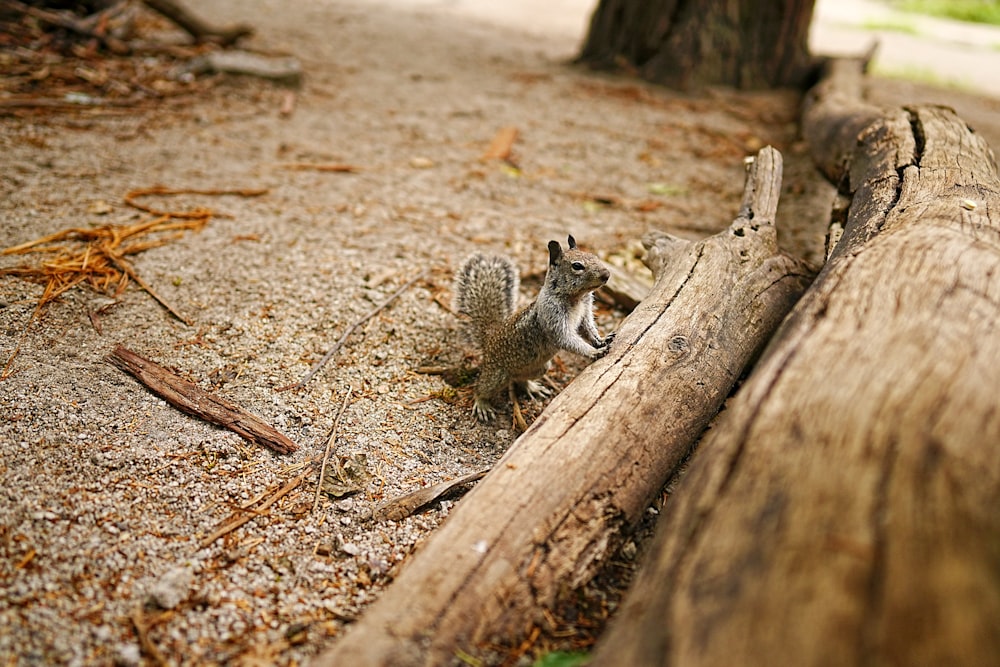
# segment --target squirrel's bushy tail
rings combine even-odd
[[[515,309],[519,286],[519,274],[512,261],[502,256],[477,253],[469,257],[460,268],[455,277],[455,307],[457,311],[466,314],[471,318],[475,341],[481,348],[489,332],[512,315]]]

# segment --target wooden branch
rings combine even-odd
[[[1000,541],[1000,412],[997,408],[1000,368],[1000,182],[990,148],[949,109],[917,107],[886,111],[855,136],[812,145],[819,164],[835,164],[850,143],[840,192],[847,201],[842,235],[820,277],[797,306],[763,358],[706,439],[665,512],[647,564],[590,665],[596,665],[858,665],[1000,665],[1000,569],[997,558]],[[825,98],[806,118],[805,136],[831,137],[856,121],[858,76],[841,66],[822,84]]]
[[[828,179],[836,185],[843,177],[847,161],[854,152],[860,132],[883,115],[883,109],[864,100],[864,71],[873,53],[863,57],[829,59],[822,65],[823,77],[805,96],[802,113],[803,133],[808,143],[813,160]]]
[[[740,216],[723,232],[696,244],[659,234],[647,241],[649,260],[657,279],[651,295],[623,322],[608,356],[592,364],[547,408],[400,573],[396,581],[329,652],[319,658],[317,665],[446,665],[459,649],[469,654],[491,638],[519,633],[564,594],[583,584],[614,551],[627,527],[634,525],[727,396],[731,388],[812,278],[800,264],[778,253],[773,222],[780,189],[782,160],[777,150],[763,149],[749,171]]]
[[[249,441],[269,448],[279,453],[286,454],[297,450],[297,446],[285,436],[258,417],[227,401],[203,390],[190,382],[179,377],[155,363],[136,354],[123,346],[119,345],[104,360],[133,376],[153,392],[174,406],[186,413],[233,431]]]

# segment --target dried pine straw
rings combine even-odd
[[[37,304],[32,320],[36,318],[46,305],[74,287],[84,284],[101,293],[117,298],[133,279],[179,319],[191,325],[190,320],[180,315],[142,281],[126,258],[151,248],[159,247],[182,236],[184,231],[202,229],[209,220],[209,215],[196,219],[174,220],[167,214],[147,221],[132,225],[107,225],[91,228],[72,228],[3,250],[1,254],[7,255],[37,253],[45,254],[49,257],[37,264],[0,269],[0,275],[11,275],[45,285],[45,289]],[[139,239],[154,233],[158,238]]]
[[[39,316],[44,307],[74,287],[85,285],[98,292],[117,298],[133,280],[174,316],[189,325],[193,325],[193,321],[181,314],[140,277],[126,258],[152,248],[162,246],[183,236],[184,232],[201,230],[215,213],[205,208],[175,212],[161,211],[139,203],[137,199],[142,196],[186,194],[256,196],[264,194],[267,190],[197,190],[173,189],[157,186],[152,188],[132,191],[125,195],[125,203],[140,210],[151,213],[157,217],[131,225],[106,225],[90,228],[71,228],[31,241],[4,249],[0,254],[5,255],[37,253],[48,257],[39,263],[0,269],[0,276],[15,276],[46,286],[25,331]],[[0,378],[7,376],[18,349],[14,350]]]

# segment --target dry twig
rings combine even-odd
[[[383,302],[362,317],[348,328],[334,346],[296,383],[278,388],[279,392],[303,388],[342,346],[353,332],[388,306],[411,286],[426,276],[428,270],[424,270],[399,288]]]
[[[314,171],[340,173],[356,173],[362,170],[362,167],[350,164],[332,163],[312,163],[294,162],[292,163],[281,163],[278,166],[284,169],[301,171],[305,171],[309,170]]]
[[[349,385],[346,392],[339,412],[336,418],[327,442],[321,466],[319,479],[317,483],[312,511],[315,512],[319,504],[323,482],[325,478],[326,470],[333,445],[338,434],[340,421],[347,407],[353,388]]]
[[[197,41],[216,43],[222,46],[229,46],[242,38],[253,34],[254,30],[251,26],[244,24],[238,24],[226,26],[218,26],[212,25],[191,12],[179,0],[143,0],[144,4],[167,18],[183,29]]]
[[[243,515],[230,520],[200,542],[199,548],[205,548],[221,537],[235,530],[261,515],[265,510],[297,487],[313,472],[311,467],[287,483],[267,498],[257,507],[252,510],[246,507]]]
[[[381,520],[400,520],[410,515],[415,511],[457,488],[480,479],[489,472],[488,468],[461,477],[412,492],[388,501],[378,507],[374,513],[374,518]]]
[[[193,194],[211,196],[229,196],[254,197],[266,194],[269,189],[251,188],[226,190],[228,189],[194,189],[186,188],[178,189],[161,186],[152,187],[134,190],[125,195],[124,201],[127,205],[150,214],[178,219],[200,219],[215,216],[222,217],[209,209],[199,208],[188,211],[174,212],[166,212],[138,202],[137,198],[151,195],[166,196],[182,194]]]

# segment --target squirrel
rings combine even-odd
[[[549,262],[543,286],[534,302],[515,313],[520,280],[516,266],[508,257],[475,253],[465,260],[455,277],[455,309],[471,318],[473,337],[481,352],[480,373],[475,392],[473,415],[481,421],[487,421],[496,414],[490,400],[512,383],[533,398],[548,395],[549,391],[535,380],[546,372],[554,355],[561,349],[595,360],[605,355],[615,333],[602,338],[598,332],[593,316],[593,292],[608,281],[611,273],[595,255],[578,249],[572,235],[565,251],[556,240],[548,242]]]

